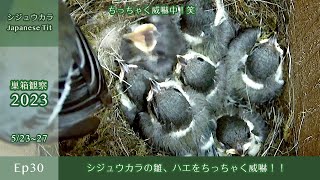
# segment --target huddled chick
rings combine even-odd
[[[224,7],[224,4],[222,0],[215,0],[216,8],[214,12],[211,1],[198,1],[192,0],[186,3],[192,5],[196,6],[197,13],[195,16],[185,15],[182,18],[183,23],[184,21],[186,31],[184,35],[191,47],[191,49],[208,57],[212,62],[217,63],[225,56],[228,50],[228,46],[230,42],[236,35],[239,28],[239,25],[232,20],[228,15]]]
[[[129,64],[134,64],[154,74],[159,78],[163,80],[171,74],[177,61],[176,60],[176,54],[184,54],[186,51],[186,43],[178,26],[177,22],[175,22],[173,17],[167,16],[152,16],[147,19],[147,23],[139,25],[136,24],[131,26],[132,32],[125,34],[122,42],[120,52],[123,59],[125,61]]]
[[[228,86],[227,88],[228,94],[233,100],[238,101],[244,100],[251,103],[264,103],[273,99],[280,94],[284,83],[282,73],[283,55],[283,51],[278,44],[275,37],[268,39],[256,44],[260,34],[260,30],[256,28],[257,29],[247,29],[231,42],[227,57],[225,58],[227,75],[227,82]]]
[[[175,155],[192,156],[217,156],[214,144],[214,138],[212,132],[216,128],[215,121],[206,107],[206,102],[203,95],[192,90],[183,90],[179,82],[172,80],[159,83],[151,79],[152,87],[149,93],[148,100],[148,111],[146,112],[140,113],[138,117],[142,132],[154,146],[170,152]]]
[[[253,156],[257,155],[262,145],[266,138],[268,133],[268,129],[265,121],[261,115],[253,110],[248,110],[240,108],[236,108],[233,106],[229,106],[225,109],[225,113],[220,114],[217,118],[216,141],[218,152],[220,156],[224,156],[237,155],[242,156],[246,155]]]
[[[124,34],[120,51],[123,61],[119,63],[121,71],[120,83],[117,88],[121,94],[121,103],[130,125],[134,126],[141,135],[153,146],[179,156],[196,156],[257,155],[268,134],[268,130],[265,119],[248,104],[253,103],[259,105],[273,99],[281,93],[283,83],[282,76],[283,52],[279,46],[275,36],[269,39],[258,42],[262,31],[258,28],[251,28],[243,29],[228,16],[222,0],[215,0],[216,8],[215,10],[211,1],[199,1],[191,0],[185,3],[197,7],[197,15],[167,16],[150,16],[144,23],[131,25],[128,33]]]
[[[191,87],[196,90],[205,93],[205,94],[210,93],[210,91],[214,89],[215,85],[215,81],[216,69],[218,65],[218,64],[213,63],[209,58],[199,53],[189,50],[187,54],[183,55],[179,55],[177,56],[178,60],[178,63],[176,67],[175,72],[179,79],[181,79],[184,84]]]
[[[120,100],[123,112],[126,116],[130,125],[134,125],[134,121],[136,114],[145,110],[146,108],[146,100],[148,92],[151,87],[149,81],[149,79],[154,77],[153,74],[146,70],[142,69],[135,65],[129,65],[124,62],[119,62],[121,73],[120,77],[121,77],[120,81],[117,85],[117,89],[121,96]]]

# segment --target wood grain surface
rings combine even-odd
[[[295,99],[294,114],[296,134],[299,140],[298,153],[299,156],[320,156],[320,29],[320,0],[296,0],[294,3],[294,8],[293,15],[290,20],[290,42],[292,57],[293,67],[294,97]]]

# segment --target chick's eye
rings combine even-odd
[[[174,91],[179,93],[180,96],[181,94],[181,92],[177,89],[175,88],[173,89]]]
[[[251,136],[249,131],[247,134],[247,138],[250,138]]]
[[[203,62],[204,61],[201,57],[197,57],[197,60]]]

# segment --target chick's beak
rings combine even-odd
[[[161,87],[160,87],[159,83],[152,79],[148,79],[150,80],[151,88],[149,92],[147,97],[147,101],[151,101],[154,95],[154,94],[159,92]]]
[[[184,56],[180,55],[177,55],[177,64],[175,69],[175,73],[179,75],[180,74],[182,69],[184,68],[182,67],[187,65],[187,61]]]
[[[152,79],[150,79],[151,85],[151,89],[155,91],[155,92],[159,92],[160,90],[160,84],[156,81]]]
[[[228,149],[227,151],[226,149],[226,154],[231,155],[238,155],[238,152],[234,149]]]
[[[139,26],[132,32],[123,35],[123,38],[131,40],[135,46],[136,47],[142,51],[146,53],[148,53],[152,51],[155,47],[157,43],[157,39],[159,35],[159,33],[156,28],[155,25],[151,24],[143,24]]]
[[[238,155],[242,156],[244,153],[242,146],[239,144],[237,144],[236,149],[237,155]]]
[[[269,43],[272,44],[276,44],[277,42],[277,34],[274,34],[271,38],[270,36]]]
[[[243,156],[244,155],[244,151],[242,145],[241,147],[240,143],[237,143],[236,148],[226,150],[226,153],[230,155]]]
[[[185,57],[181,55],[177,55],[177,59],[179,64],[183,65],[187,65],[188,64],[186,58]]]
[[[281,59],[284,53],[283,49],[281,48],[277,41],[277,39],[278,35],[276,34],[274,34],[269,40],[269,42],[276,50],[277,51],[279,52]]]

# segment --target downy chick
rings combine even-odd
[[[157,83],[153,83],[155,89],[151,90],[149,95],[149,106],[148,113],[140,113],[139,116],[140,126],[143,133],[155,147],[161,148],[174,154],[180,156],[216,156],[216,150],[214,144],[212,132],[216,127],[214,119],[211,117],[210,113],[206,107],[205,97],[191,89],[185,91],[181,88],[181,84],[174,81],[166,81],[168,82]]]

